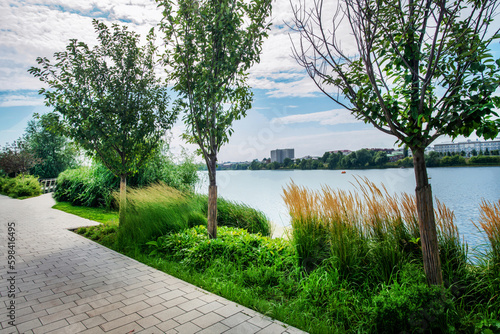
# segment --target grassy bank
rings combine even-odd
[[[284,322],[312,333],[418,333],[422,332],[445,333],[494,333],[500,330],[500,258],[498,254],[500,239],[500,203],[483,203],[481,219],[476,225],[486,232],[491,247],[487,254],[475,254],[479,261],[473,264],[468,262],[467,246],[463,245],[453,222],[453,214],[441,204],[437,205],[436,212],[445,284],[444,288],[428,287],[423,271],[414,197],[407,195],[391,195],[382,187],[360,180],[361,195],[325,188],[319,193],[292,184],[285,190],[284,199],[289,208],[293,227],[291,240],[269,238],[260,234],[252,234],[243,229],[229,226],[219,228],[218,239],[210,241],[204,226],[194,224],[203,220],[203,214],[189,223],[194,207],[205,204],[186,194],[173,194],[160,205],[156,203],[161,196],[146,196],[149,200],[139,205],[137,215],[152,220],[152,212],[158,206],[171,212],[166,223],[180,217],[186,222],[183,227],[143,238],[140,242],[132,240],[125,247],[117,243],[118,227],[110,223],[77,230],[82,234],[149,265]],[[152,224],[136,217],[136,224]],[[233,214],[234,224],[241,217]]]

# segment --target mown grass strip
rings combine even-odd
[[[119,216],[117,211],[111,211],[107,209],[101,208],[88,207],[78,206],[73,206],[67,202],[59,202],[52,207],[52,208],[56,209],[88,219],[102,223],[108,223],[118,225]]]

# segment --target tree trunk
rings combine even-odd
[[[413,155],[414,169],[416,181],[416,201],[418,214],[420,237],[422,248],[423,262],[428,284],[431,285],[443,285],[441,265],[439,254],[438,242],[433,205],[432,192],[428,179],[423,149],[412,149]]]
[[[126,194],[127,178],[125,174],[120,175],[120,194],[119,199],[120,197],[119,210],[119,225],[121,226],[125,224],[125,220],[126,220],[125,216],[126,206]]]
[[[216,173],[216,157],[212,155],[209,159],[209,164],[208,168],[209,176],[209,184],[208,203],[207,230],[210,238],[213,239],[217,238],[217,196]]]

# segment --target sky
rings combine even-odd
[[[293,58],[290,39],[297,38],[285,23],[291,21],[292,13],[289,0],[275,0],[273,4],[272,27],[268,38],[264,43],[260,62],[250,69],[249,83],[254,93],[254,102],[246,117],[233,124],[234,132],[229,141],[220,151],[218,161],[248,161],[270,157],[270,151],[279,148],[294,148],[296,158],[308,155],[321,156],[326,151],[346,149],[353,150],[364,148],[395,148],[395,137],[383,133],[356,119],[346,110],[323,95]],[[0,145],[14,141],[22,135],[33,114],[50,112],[37,92],[44,84],[26,72],[32,66],[37,66],[36,57],[52,57],[54,52],[63,51],[70,39],[76,38],[91,45],[96,42],[91,20],[95,18],[107,24],[115,23],[126,25],[144,37],[152,27],[156,27],[163,15],[153,0],[1,0],[0,5]],[[180,135],[186,130],[179,120],[169,134],[171,151],[178,154],[183,148],[190,152],[194,151],[194,146],[183,142]],[[449,142],[451,138],[440,138],[436,143]]]

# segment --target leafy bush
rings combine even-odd
[[[86,227],[82,227],[76,230],[76,233],[80,234],[90,239],[98,242],[106,246],[110,247],[114,246],[117,240],[117,236],[118,226],[117,224],[109,223],[102,223],[102,224],[95,226]]]
[[[9,177],[1,178],[0,176],[0,193],[7,195],[14,198],[21,198],[39,196],[42,192],[41,187],[36,177],[29,175],[19,175],[14,178],[7,178]]]
[[[198,270],[204,270],[216,259],[222,259],[225,261],[234,263],[245,268],[251,265],[268,267],[275,265],[283,265],[284,257],[289,257],[293,249],[282,239],[274,239],[256,234],[251,234],[243,229],[231,227],[218,227],[218,239],[210,239],[205,226],[198,226],[182,232],[165,235],[160,237],[154,241],[148,243],[151,252],[155,254],[162,254],[172,259],[181,261],[193,267]]]
[[[449,332],[449,325],[455,323],[457,319],[453,318],[455,313],[450,298],[446,295],[441,287],[434,286],[430,287],[425,284],[421,284],[404,286],[397,283],[394,283],[373,297],[373,318],[374,324],[378,333],[399,333],[403,329],[407,332],[415,332],[419,333],[430,332]]]
[[[73,205],[93,207],[111,207],[113,199],[112,195],[112,191],[119,187],[119,179],[114,176],[110,171],[101,164],[95,164],[90,167],[81,167],[74,169],[67,170],[61,173],[57,179],[57,186],[53,196],[58,201],[65,202],[69,202]]]
[[[486,156],[478,155],[480,156],[475,156],[471,157],[468,161],[469,164],[500,164],[500,156]]]
[[[112,192],[119,189],[119,178],[115,176],[105,167],[99,163],[95,163],[90,167],[82,167],[75,169],[67,170],[59,175],[57,182],[57,188],[54,194],[54,198],[58,201],[66,201],[76,205],[92,207],[105,207],[109,208],[115,205]],[[184,162],[178,165],[174,164],[172,158],[168,156],[157,154],[153,159],[144,165],[137,174],[127,180],[128,187],[142,187],[157,182],[162,182],[170,186],[180,190],[188,190],[193,189],[194,185],[197,181],[196,166],[189,157],[185,158]]]
[[[451,156],[447,156],[443,157],[440,161],[440,165],[443,166],[448,166],[465,165],[466,163],[466,161],[464,157],[460,156],[455,154],[456,155]]]

